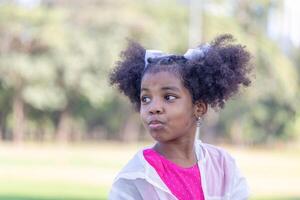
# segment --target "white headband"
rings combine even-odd
[[[209,44],[206,44],[194,49],[188,49],[184,55],[182,56],[188,60],[194,60],[203,58],[207,52],[209,50],[210,46]],[[168,54],[161,52],[163,51],[155,50],[146,50],[145,56],[144,61],[145,59],[145,69],[149,63],[148,60],[148,58],[160,58],[172,55],[173,54]]]

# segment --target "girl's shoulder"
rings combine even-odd
[[[144,150],[139,150],[139,151],[135,153],[135,154],[125,165],[120,172],[120,173],[124,173],[139,172],[143,170],[144,170],[144,165],[143,161],[141,157],[142,155],[142,151]]]
[[[224,148],[210,144],[199,142],[198,144],[201,148],[202,154],[202,158],[205,160],[216,160],[220,162],[222,161],[234,163],[235,161],[234,157],[226,150]]]
[[[115,179],[116,180],[120,178],[134,179],[139,178],[144,178],[148,168],[149,168],[149,165],[145,159],[143,155],[143,151],[146,149],[151,148],[148,146],[137,151],[133,157],[129,160],[117,175]]]

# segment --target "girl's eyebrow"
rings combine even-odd
[[[174,86],[167,86],[160,88],[163,90],[171,90],[175,91],[180,92],[179,88]]]
[[[149,89],[147,88],[143,88],[142,86],[141,91],[149,91]]]
[[[171,90],[175,91],[180,92],[180,89],[178,87],[172,86],[165,86],[160,89],[162,90]],[[141,90],[142,91],[149,91],[150,89],[142,87]]]

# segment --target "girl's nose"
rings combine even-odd
[[[150,114],[161,114],[163,111],[163,107],[162,103],[161,103],[157,101],[153,101],[150,106],[149,111]]]

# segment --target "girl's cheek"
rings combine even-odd
[[[140,110],[140,116],[143,122],[146,120],[146,113],[145,108],[141,107]]]

